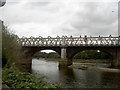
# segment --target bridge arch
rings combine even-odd
[[[73,60],[77,54],[82,55],[82,52],[87,51],[89,52],[87,53],[91,53],[88,51],[91,51],[92,52],[93,50],[93,54],[101,55],[99,54],[103,54],[106,55],[106,58],[104,56],[102,57],[103,56],[98,56],[98,58],[94,56],[96,55],[94,55],[90,57],[89,55],[85,57],[87,58],[84,58],[84,56],[82,57],[81,55],[80,58],[88,59],[109,59],[111,64],[113,58],[111,54],[108,52],[107,52],[104,50],[90,49],[85,49],[77,52],[76,52],[72,55],[72,59],[70,60],[74,61]],[[95,52],[96,53],[94,53],[94,52]]]
[[[31,72],[32,62],[33,55],[38,52],[42,50],[46,50],[49,49],[55,51],[60,55],[61,55],[61,48],[59,47],[22,47],[23,55],[24,59],[21,63],[21,67],[25,67],[24,70],[21,70],[27,72]]]
[[[58,50],[46,49],[41,49],[41,50],[36,52],[33,56],[35,58],[50,58],[51,57],[50,53],[51,54],[53,55],[51,56],[56,55],[53,57],[60,57],[60,52]],[[49,55],[50,55],[50,56],[49,57]]]
[[[72,60],[74,56],[79,53],[85,51],[94,50],[98,50],[98,49],[83,49],[84,50],[77,51],[72,54],[71,56]],[[113,58],[111,53],[108,51],[101,49],[99,49],[100,53],[101,52],[103,52],[107,54],[107,56],[108,54],[111,60]]]
[[[106,53],[109,57],[109,58],[111,61],[112,64],[114,57],[112,54],[112,51],[108,49],[104,48],[82,48],[76,47],[78,48],[68,48],[67,51],[67,59],[69,60],[69,64],[70,62],[72,66],[73,58],[77,53],[83,52],[81,51],[92,50],[100,50],[102,52]]]
[[[52,50],[56,52],[60,55],[61,53],[61,48],[59,47],[23,47],[24,54],[27,55],[33,56],[34,54],[40,51],[45,50]]]

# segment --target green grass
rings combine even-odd
[[[111,60],[103,59],[95,59],[97,60],[91,59],[85,59],[87,60],[83,59],[73,59],[73,62],[77,62],[86,63],[110,63]]]
[[[111,61],[112,60],[106,59],[95,59],[97,60],[91,59],[75,59],[71,60],[74,62],[85,63],[110,63]],[[44,60],[53,61],[58,61],[62,59],[60,58],[47,58]]]
[[[62,59],[60,58],[45,58],[45,60],[52,61],[58,61]]]

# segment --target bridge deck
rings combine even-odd
[[[88,36],[83,37],[79,36],[81,37],[71,37],[73,36],[69,37],[65,36],[61,37],[57,36],[56,38],[53,38],[49,36],[48,38],[36,37],[38,38],[32,37],[28,38],[24,37],[23,38],[19,38],[18,41],[22,46],[28,46],[35,47],[33,46],[38,47],[36,46],[41,47],[52,47],[50,46],[54,47],[53,46],[55,47],[60,46],[58,47],[62,46],[60,47],[65,46],[69,46],[67,47],[71,46],[75,46],[76,48],[76,46],[87,47],[94,46],[96,47],[101,46],[101,47],[105,46],[103,47],[108,46],[112,46],[110,47],[116,46],[120,46],[120,37],[111,37],[113,36],[105,37],[99,37],[101,36],[97,37],[86,37]]]

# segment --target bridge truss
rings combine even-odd
[[[25,37],[19,38],[18,39],[19,44],[23,46],[120,46],[120,36],[118,37],[112,37],[111,35],[108,37],[103,37],[101,36],[97,37],[93,37],[89,36],[91,37],[83,36],[85,37],[79,36],[81,37],[77,37],[69,36],[71,37],[64,36],[60,37],[58,36],[54,38],[49,36],[46,38],[40,37],[42,36],[36,37],[32,37],[32,36],[29,38]]]

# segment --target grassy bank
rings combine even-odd
[[[50,61],[58,61],[62,59],[60,58],[45,58],[45,60]]]
[[[43,76],[42,76],[38,78],[37,78],[33,75],[29,73],[24,72],[20,72],[17,68],[13,67],[10,68],[3,68],[2,73],[2,77],[3,75],[2,79],[2,83],[6,84],[8,87],[13,88],[29,88],[31,90],[37,88],[37,89],[40,88],[52,88],[56,89],[59,88],[59,85],[53,85],[43,80],[47,77]]]
[[[110,63],[111,61],[112,60],[102,59],[95,59],[97,60],[91,59],[86,59],[88,60],[84,59],[73,59],[73,62],[86,63]],[[52,61],[58,61],[62,59],[60,58],[45,58],[45,60]]]
[[[102,59],[95,59],[97,60],[91,59],[86,59],[88,60],[80,59],[73,59],[73,63],[74,62],[87,63],[110,63],[110,60]]]

